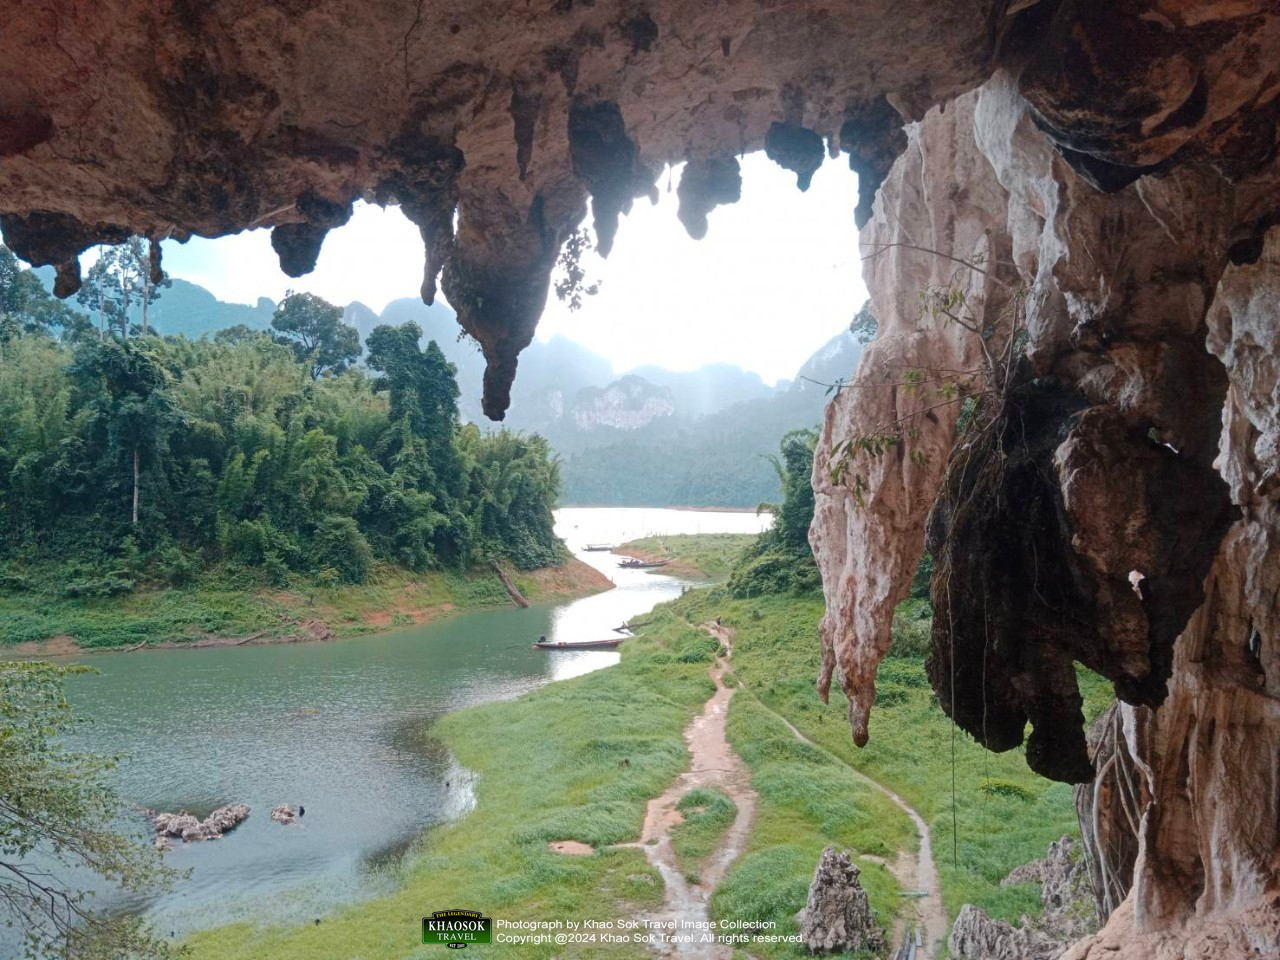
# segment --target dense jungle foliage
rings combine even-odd
[[[366,369],[352,367],[360,352],[359,339],[336,308],[309,294],[287,296],[273,318],[274,335],[238,327],[201,341],[145,335],[110,296],[110,276],[95,278],[96,323],[58,303],[0,246],[0,588],[21,590],[31,571],[52,563],[69,597],[125,594],[144,581],[182,583],[217,565],[251,572],[265,582],[284,583],[295,573],[334,582],[359,583],[379,561],[413,569],[459,569],[498,558],[529,570],[561,559],[551,513],[559,488],[559,468],[542,438],[502,433],[487,435],[458,421],[456,372],[433,341],[423,350],[416,324],[377,327],[367,339]]]
[[[730,577],[729,592],[738,599],[775,594],[801,595],[815,591],[820,587],[820,578],[808,539],[808,531],[814,515],[814,495],[810,480],[818,432],[812,429],[795,429],[784,435],[780,444],[780,455],[770,459],[782,487],[783,498],[780,504],[761,504],[760,509],[774,513],[774,524],[746,549]]]

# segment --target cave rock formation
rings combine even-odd
[[[761,148],[805,185],[823,156],[845,152],[861,188],[857,211],[879,337],[828,412],[815,466],[816,513],[811,535],[824,579],[822,693],[838,681],[858,743],[870,737],[875,668],[889,646],[889,624],[928,538],[939,558],[932,681],[955,720],[995,750],[1017,746],[1029,722],[1028,760],[1044,774],[1076,782],[1093,777],[1073,669],[1080,662],[1112,680],[1142,810],[1131,891],[1097,938],[1078,945],[1075,956],[1208,957],[1280,954],[1277,859],[1280,824],[1280,189],[1280,14],[1273,0],[864,0],[843,4],[765,0],[532,0],[528,4],[349,0],[75,0],[39,5],[5,0],[0,38],[0,229],[19,257],[56,267],[58,294],[74,293],[84,250],[139,234],[160,241],[267,227],[286,273],[304,274],[357,200],[399,204],[422,234],[424,300],[442,289],[486,357],[484,410],[500,420],[521,350],[532,338],[563,243],[589,214],[603,253],[633,202],[653,195],[664,165],[685,162],[679,216],[694,236],[715,228],[713,209],[740,196],[737,156]],[[981,403],[935,395],[946,380]],[[940,320],[950,303],[965,323]]]

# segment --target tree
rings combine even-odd
[[[105,338],[106,330],[115,329],[123,336],[130,334],[131,310],[138,307],[141,317],[141,334],[149,333],[149,306],[160,297],[162,288],[172,285],[170,279],[159,270],[158,249],[153,240],[145,243],[141,237],[133,237],[117,247],[101,247],[99,257],[84,278],[77,300],[98,314],[100,338]]]
[[[137,917],[101,913],[88,909],[84,894],[56,875],[57,864],[74,870],[88,869],[130,891],[142,892],[168,881],[172,876],[153,851],[115,829],[123,806],[104,778],[112,764],[101,758],[69,751],[58,740],[74,722],[63,689],[63,677],[87,669],[29,661],[0,663],[0,908],[25,938],[28,957],[136,958],[169,956],[167,948],[146,933]]]
[[[783,489],[783,501],[780,505],[762,504],[759,510],[773,512],[775,519],[774,529],[778,543],[795,555],[809,555],[808,531],[813,519],[815,502],[811,479],[814,452],[818,439],[818,432],[810,427],[790,430],[780,441],[780,457],[769,456]]]
[[[775,521],[744,553],[742,560],[731,576],[729,586],[731,594],[739,598],[786,592],[798,594],[816,589],[819,583],[817,567],[808,540],[808,531],[813,519],[815,503],[811,480],[814,452],[818,438],[817,430],[806,428],[789,431],[780,442],[780,457],[770,457],[782,485],[783,501],[779,504],[761,504],[759,510],[773,512]]]
[[[292,347],[298,362],[308,366],[313,379],[318,379],[324,371],[341,372],[361,354],[359,335],[355,328],[342,322],[342,309],[312,294],[289,292],[278,306],[270,324],[278,332],[277,341]]]
[[[139,521],[140,483],[144,455],[149,466],[160,463],[170,433],[184,421],[172,393],[169,376],[157,359],[145,349],[129,341],[109,338],[97,344],[89,343],[82,348],[73,366],[73,375],[89,385],[99,387],[94,403],[100,417],[106,422],[109,451],[125,451],[132,464],[131,522],[135,527]]]
[[[4,358],[5,346],[21,334],[50,334],[57,328],[65,334],[74,334],[85,322],[83,316],[76,313],[49,293],[33,271],[23,268],[19,260],[7,247],[0,245],[0,361]]]
[[[370,368],[384,375],[374,380],[374,390],[389,391],[391,421],[407,420],[412,434],[426,440],[428,457],[437,480],[448,494],[456,496],[460,493],[461,471],[456,448],[456,436],[458,425],[456,368],[446,358],[435,341],[429,342],[425,351],[420,348],[421,328],[415,323],[410,322],[397,327],[381,324],[369,334],[367,363]]]

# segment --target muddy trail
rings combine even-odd
[[[906,920],[922,930],[923,958],[933,958],[938,956],[949,929],[948,917],[942,898],[937,868],[933,857],[931,831],[923,816],[892,790],[858,770],[842,758],[809,739],[785,717],[775,711],[757,697],[739,679],[739,684],[761,707],[784,725],[798,741],[818,751],[846,768],[859,780],[885,796],[911,820],[917,833],[918,849],[915,853],[903,850],[892,864],[870,855],[862,859],[885,864],[893,874],[901,891],[912,895],[913,915]],[[893,931],[891,956],[896,956],[904,935],[909,932],[908,924],[899,919]],[[732,642],[732,630],[724,627],[710,631],[728,645]]]
[[[648,803],[640,842],[628,845],[640,848],[664,880],[664,900],[662,908],[641,918],[649,922],[664,924],[663,933],[685,936],[695,942],[675,942],[656,949],[659,956],[698,960],[729,960],[733,952],[729,945],[697,942],[708,930],[710,897],[744,847],[754,818],[756,799],[747,766],[729,745],[726,734],[727,709],[736,689],[726,686],[723,680],[732,651],[732,632],[708,623],[703,628],[720,640],[725,650],[709,671],[716,691],[683,733],[691,756],[690,768],[663,793]],[[732,824],[699,869],[698,882],[693,884],[679,867],[672,842],[672,829],[684,819],[676,806],[682,797],[695,788],[721,789],[735,804],[738,812]]]
[[[656,950],[659,956],[707,960],[730,960],[733,951],[728,945],[697,942],[708,927],[710,897],[744,848],[754,818],[756,799],[748,768],[727,742],[726,727],[729,704],[736,690],[743,690],[800,741],[850,770],[857,779],[884,795],[910,818],[918,835],[918,851],[901,851],[894,863],[886,863],[904,893],[912,894],[913,916],[898,919],[893,932],[894,956],[911,922],[922,931],[923,958],[936,957],[948,931],[948,922],[932,852],[931,831],[922,816],[893,791],[854,768],[837,755],[810,740],[788,720],[758,699],[741,681],[729,688],[724,682],[735,639],[735,630],[708,622],[702,627],[720,642],[724,651],[709,671],[716,691],[683,733],[691,755],[690,769],[648,805],[640,842],[622,845],[642,849],[665,883],[663,908],[641,919],[664,924],[666,933],[691,935],[692,942],[674,942]],[[677,863],[671,833],[683,818],[676,805],[687,792],[698,787],[718,788],[730,797],[738,809],[735,820],[699,872],[699,883],[691,883]]]

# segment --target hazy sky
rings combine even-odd
[[[690,239],[676,217],[678,175],[659,177],[660,199],[656,206],[641,198],[623,220],[609,260],[587,257],[587,279],[601,281],[601,290],[574,313],[551,295],[538,332],[542,340],[561,333],[609,359],[619,371],[650,362],[672,369],[692,369],[710,362],[734,363],[759,373],[768,382],[791,375],[815,349],[846,326],[865,296],[853,222],[857,183],[844,158],[826,161],[806,194],[796,189],[794,177],[758,153],[743,160],[743,196],[739,204],[717,208],[710,216],[710,232],[701,242]],[[289,289],[310,291],[341,305],[357,299],[379,312],[391,299],[418,295],[424,255],[417,230],[398,210],[359,204],[350,222],[327,237],[315,272],[294,281],[281,273],[266,229],[224,238],[164,244],[164,265],[171,274],[203,285],[224,300],[253,303],[261,295],[277,300]]]

